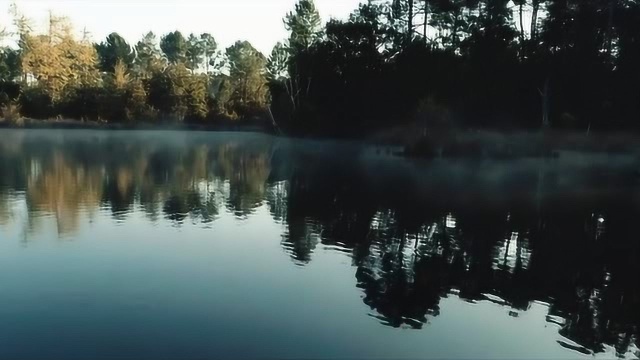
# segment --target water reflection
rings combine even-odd
[[[282,247],[298,267],[311,263],[319,246],[350,254],[356,271],[354,280],[373,316],[387,326],[421,329],[440,314],[440,301],[453,294],[470,302],[486,300],[511,308],[511,317],[529,309],[536,300],[550,304],[547,322],[558,324],[564,340],[557,345],[588,354],[602,352],[611,345],[619,356],[628,356],[638,349],[640,322],[640,245],[636,236],[639,211],[634,177],[635,159],[620,158],[616,164],[596,159],[525,160],[508,163],[413,163],[371,153],[356,144],[323,144],[244,134],[177,134],[173,136],[84,132],[68,133],[15,132],[0,141],[0,227],[22,222],[27,234],[39,231],[42,219],[54,218],[59,237],[72,237],[85,220],[104,210],[116,221],[126,224],[130,216],[139,211],[152,223],[164,221],[180,227],[186,222],[212,227],[223,212],[231,213],[240,221],[250,221],[258,208],[265,205],[273,221],[282,225]],[[25,214],[19,214],[23,202]]]

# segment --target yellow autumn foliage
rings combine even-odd
[[[21,34],[22,47],[23,51],[21,65],[25,75],[36,80],[43,89],[51,98],[54,103],[60,100],[66,92],[76,87],[94,85],[100,81],[100,76],[97,66],[98,59],[96,51],[92,44],[85,40],[76,40],[73,35],[71,26],[66,18],[51,16],[48,34],[35,34],[27,33]]]

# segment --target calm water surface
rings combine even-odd
[[[178,132],[123,132],[1,130],[0,135],[0,358],[92,359],[122,357],[141,359],[234,357],[239,358],[639,358],[640,326],[640,242],[637,232],[640,219],[640,163],[636,157],[563,154],[558,160],[476,161],[408,161],[360,144],[288,140],[257,134]]]

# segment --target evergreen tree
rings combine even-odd
[[[226,49],[226,56],[229,63],[229,82],[233,89],[233,93],[231,101],[234,102],[236,107],[248,106],[248,105],[260,107],[266,105],[268,91],[266,86],[267,82],[265,75],[266,58],[247,41],[239,41]]]
[[[191,33],[187,41],[186,56],[186,65],[190,70],[194,71],[198,69],[202,64],[204,59],[205,53],[205,49],[204,44],[201,38]]]
[[[295,5],[294,11],[287,14],[284,20],[285,28],[290,32],[289,41],[289,45],[294,51],[298,51],[309,48],[316,40],[320,38],[321,20],[313,0],[299,0]]]
[[[218,47],[217,43],[215,39],[211,34],[207,33],[202,33],[200,37],[201,46],[203,51],[205,68],[205,73],[208,74],[210,73],[210,68],[215,68],[219,65],[218,62]]]
[[[154,73],[149,82],[149,99],[150,105],[157,109],[164,117],[174,121],[183,121],[194,117],[200,119],[206,116],[207,108],[207,100],[208,96],[207,92],[206,77],[201,75],[193,75],[184,64],[172,64],[162,71]]]
[[[17,50],[6,47],[1,49],[0,50],[0,82],[10,82],[15,81],[19,77],[21,73],[20,64],[20,54]]]
[[[153,32],[149,32],[135,45],[136,55],[134,66],[136,73],[143,77],[147,77],[154,72],[160,70],[165,66],[161,51],[157,38]]]
[[[187,58],[187,52],[189,45],[187,41],[182,34],[178,31],[174,31],[162,37],[160,43],[160,47],[170,64],[184,63]]]
[[[132,68],[135,57],[135,53],[129,44],[119,34],[114,32],[109,35],[106,39],[107,40],[96,45],[96,50],[98,54],[101,72],[113,72],[115,67],[116,63],[120,62],[128,68]]]
[[[286,46],[282,43],[278,42],[274,47],[267,61],[266,66],[267,74],[270,80],[280,81],[288,76],[287,71],[289,58]]]

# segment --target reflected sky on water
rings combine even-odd
[[[0,143],[0,358],[102,358],[125,354],[134,358],[272,357],[337,358],[514,358],[639,357],[640,247],[636,233],[640,210],[638,160],[635,156],[563,153],[557,160],[529,159],[502,161],[406,160],[393,156],[394,149],[374,148],[355,142],[328,142],[276,138],[266,135],[245,133],[1,130]]]

